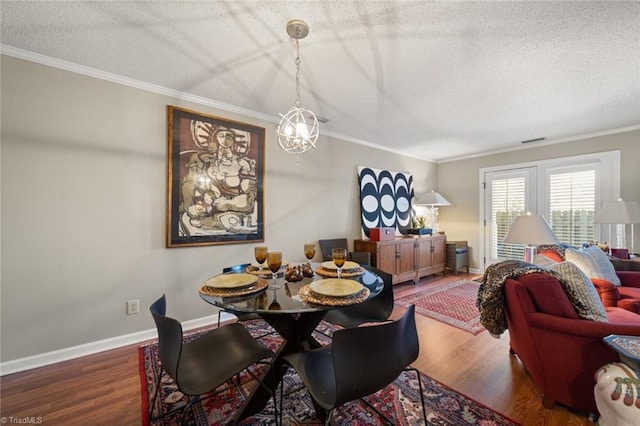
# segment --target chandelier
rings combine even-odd
[[[276,130],[280,147],[289,154],[301,154],[315,147],[319,134],[318,120],[312,111],[300,107],[300,67],[299,40],[307,36],[309,32],[309,27],[307,23],[301,20],[292,20],[287,23],[286,27],[288,35],[296,41],[297,54],[295,63],[296,65],[296,96],[295,105],[285,114],[279,114],[281,118]]]

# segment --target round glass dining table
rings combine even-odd
[[[294,282],[286,281],[282,272],[277,275],[276,288],[271,288],[273,281],[270,271],[268,274],[259,276],[269,282],[269,287],[262,291],[245,296],[237,297],[225,297],[208,295],[200,292],[202,299],[211,304],[233,312],[257,313],[261,315],[270,316],[274,315],[325,312],[331,309],[340,308],[340,306],[336,306],[308,303],[299,294],[300,289],[311,282],[328,278],[315,272],[312,278],[304,278],[300,281]],[[364,268],[364,272],[356,277],[344,272],[342,278],[357,281],[369,290],[369,299],[380,293],[383,287],[383,281],[378,275]],[[322,264],[314,263],[311,268],[315,271]]]
[[[283,375],[282,363],[281,358],[291,353],[310,350],[321,346],[319,342],[311,335],[329,310],[344,307],[310,303],[301,296],[300,291],[304,286],[318,280],[329,278],[318,274],[315,270],[322,265],[314,262],[311,266],[315,276],[295,282],[287,282],[282,271],[277,277],[274,288],[269,287],[257,293],[239,297],[227,297],[213,296],[200,292],[201,298],[208,303],[231,312],[256,313],[272,327],[285,339],[285,343],[279,348],[274,361],[274,368],[270,370],[264,380],[265,384],[279,383]],[[365,267],[363,273],[357,276],[349,274],[343,274],[342,278],[357,281],[369,290],[369,297],[361,303],[376,296],[382,291],[384,284],[382,278]],[[261,411],[271,396],[262,386],[257,386],[253,393],[241,410],[236,420],[240,420]],[[273,281],[270,273],[262,277],[272,285]],[[325,410],[315,408],[320,420]]]

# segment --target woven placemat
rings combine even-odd
[[[261,269],[257,266],[253,265],[246,267],[245,271],[250,274],[259,276],[263,276],[272,277],[272,273],[270,269],[266,268]],[[283,275],[285,270],[286,270],[286,265],[283,265],[277,273],[276,275],[278,276],[282,276]]]
[[[343,270],[341,273],[341,277],[345,278],[348,277],[354,277],[362,275],[365,271],[365,269],[359,266],[359,267],[349,270]],[[322,276],[336,278],[338,277],[337,270],[332,270],[323,268],[322,266],[318,266],[315,270],[315,272]]]
[[[341,296],[337,297],[321,295],[312,291],[309,285],[303,285],[297,294],[306,302],[316,304],[331,306],[346,306],[362,302],[368,298],[370,293],[369,289],[365,287],[358,293],[350,296]]]
[[[210,296],[217,297],[237,297],[249,295],[262,291],[268,287],[268,281],[264,279],[259,278],[256,283],[248,287],[233,289],[229,289],[215,288],[205,284],[202,285],[199,291],[203,294]]]

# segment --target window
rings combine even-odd
[[[491,239],[497,243],[492,245],[493,250],[492,254],[492,258],[521,258],[523,254],[523,248],[509,244],[503,244],[502,241],[507,233],[509,228],[517,216],[524,214],[526,212],[524,199],[525,197],[525,181],[524,177],[518,177],[516,178],[495,180],[493,183],[492,200],[492,223],[495,223],[493,230],[495,237]]]
[[[549,200],[549,213],[547,217],[553,231],[561,243],[570,245],[579,246],[586,242],[594,240],[594,222],[596,202],[596,179],[598,164],[591,164],[572,171],[564,169],[548,169],[547,189]]]
[[[516,216],[529,212],[541,214],[545,217],[561,243],[578,246],[593,240],[606,241],[610,236],[593,222],[603,200],[614,200],[619,197],[620,189],[619,175],[620,165],[620,151],[611,151],[594,154],[590,154],[479,170],[484,188],[481,198],[481,209],[484,213],[484,240],[483,249],[484,266],[506,259],[524,259],[524,246],[502,244],[503,239]]]
[[[501,243],[516,217],[532,210],[535,200],[529,194],[535,192],[531,189],[535,182],[536,168],[523,168],[519,169],[486,174],[487,197],[489,201],[486,215],[489,220],[488,229],[491,234],[488,240],[489,244],[487,250],[490,255],[490,262],[493,263],[500,260],[512,258],[523,259],[525,249],[521,246]]]

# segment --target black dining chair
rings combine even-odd
[[[348,242],[346,238],[338,238],[336,239],[320,239],[319,242],[323,261],[332,261],[332,248],[343,248],[348,250]],[[367,252],[348,252],[348,260],[358,263],[362,266],[366,266],[371,264],[371,255]]]
[[[374,267],[365,267],[365,268],[381,277],[383,281],[383,288],[379,294],[371,298],[360,303],[330,310],[323,319],[326,321],[347,328],[356,327],[366,323],[376,323],[389,321],[391,315],[394,307],[394,295],[392,285],[392,276],[388,273]]]
[[[250,321],[251,320],[261,319],[260,315],[256,313],[235,311],[230,310],[221,308],[218,313],[217,327],[220,327],[222,313],[225,312],[232,314],[237,318],[238,322]],[[245,272],[247,267],[252,264],[239,264],[223,268],[223,273],[230,273],[228,272],[240,273]],[[259,335],[255,336],[256,339],[258,339],[266,336],[275,333],[275,330],[271,330]]]
[[[382,389],[393,382],[404,370],[411,370],[417,374],[423,414],[426,423],[426,413],[421,379],[419,371],[409,365],[417,359],[419,351],[419,343],[415,320],[415,306],[411,305],[400,319],[382,324],[338,330],[334,334],[331,344],[310,351],[291,354],[283,357],[284,365],[293,367],[304,383],[308,391],[319,407],[325,410],[327,426],[329,424],[333,410],[346,402],[361,399],[389,423],[385,416],[362,398]],[[283,410],[283,391],[281,386],[280,397],[280,418]]]
[[[156,325],[158,334],[158,354],[162,370],[173,380],[179,391],[190,398],[185,406],[156,417],[153,415],[155,404],[162,378],[162,373],[158,375],[155,391],[149,411],[150,422],[182,410],[182,423],[185,422],[187,410],[197,402],[215,395],[230,388],[231,384],[213,392],[226,383],[234,383],[233,378],[245,371],[272,395],[275,404],[275,394],[248,368],[256,364],[264,364],[272,366],[270,361],[264,359],[274,358],[274,353],[256,341],[242,324],[234,323],[213,329],[191,340],[185,342],[182,327],[180,322],[166,315],[166,299],[164,294],[149,307]],[[237,386],[239,393],[245,397],[241,388]]]

